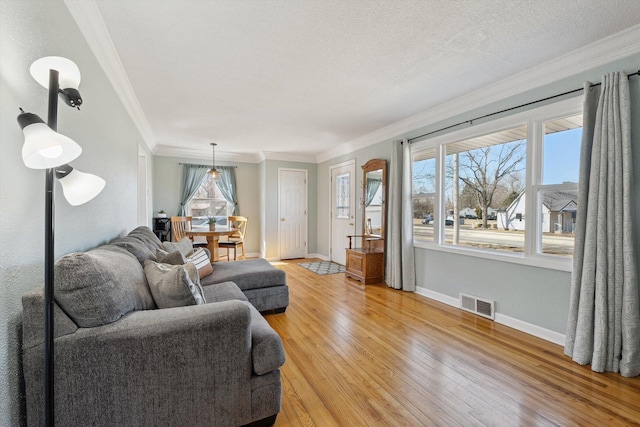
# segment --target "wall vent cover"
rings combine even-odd
[[[494,308],[495,306],[495,302],[490,300],[485,299],[468,294],[460,293],[460,308],[473,313],[493,320],[495,316]]]

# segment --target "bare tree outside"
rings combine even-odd
[[[519,140],[505,143],[477,148],[459,153],[458,172],[459,180],[463,182],[466,192],[470,192],[474,195],[478,205],[482,210],[482,226],[487,229],[488,208],[494,206],[494,197],[507,185],[500,185],[509,183],[513,186],[519,179],[521,171],[525,169],[524,161],[526,154],[526,140]],[[450,170],[450,176],[454,176],[454,171]]]

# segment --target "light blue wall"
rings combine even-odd
[[[72,207],[66,202],[57,183],[55,201],[56,212],[55,231],[56,258],[66,253],[90,248],[112,239],[136,226],[137,154],[140,136],[107,78],[88,47],[62,1],[51,0],[36,2],[3,1],[0,10],[0,397],[0,426],[15,426],[24,423],[23,391],[20,377],[21,319],[21,295],[43,284],[44,228],[44,171],[25,168],[21,160],[22,133],[16,121],[19,106],[47,120],[47,92],[32,79],[28,69],[33,61],[43,56],[56,55],[68,57],[78,65],[82,74],[80,89],[84,102],[79,112],[63,104],[59,106],[58,130],[76,141],[83,147],[82,156],[70,163],[77,169],[98,175],[106,180],[106,187],[97,198],[82,206]]]
[[[271,160],[266,160],[258,164],[220,162],[220,165],[237,165],[236,176],[241,214],[249,217],[246,252],[257,254],[268,259],[275,259],[279,258],[278,235],[279,220],[278,215],[278,172],[279,168],[302,169],[308,172],[308,221],[309,225],[308,250],[313,255],[316,251],[317,229],[315,225],[317,220],[317,165],[308,163]],[[179,205],[181,174],[181,167],[178,163],[209,164],[207,159],[200,160],[181,158],[155,156],[153,163],[153,198],[154,202],[153,215],[161,208],[171,215],[179,214]]]
[[[539,268],[427,249],[417,248],[415,252],[417,281],[417,286],[457,299],[462,292],[495,300],[497,312],[521,321],[562,334],[566,333],[570,282],[570,272]],[[602,73],[623,70],[632,73],[638,70],[640,63],[640,54],[585,72],[486,106],[451,117],[438,123],[399,135],[395,139],[411,138],[480,116],[582,87],[584,81],[600,82]],[[330,176],[329,167],[355,157],[358,167],[368,159],[377,157],[390,159],[391,141],[385,141],[362,150],[326,161],[318,165],[318,206],[328,206],[330,194],[329,182]],[[634,153],[634,178],[636,195],[640,194],[640,115],[640,77],[631,77],[630,82],[632,101],[632,137]],[[330,236],[329,216],[328,211],[318,217],[318,236]],[[636,242],[640,243],[640,195],[635,200],[636,211],[635,220]],[[329,255],[329,237],[318,240],[318,253]],[[640,250],[636,256],[640,266]]]
[[[417,285],[457,299],[461,292],[495,300],[498,313],[562,334],[566,332],[571,274],[567,272],[526,266],[424,249],[416,249],[416,263]],[[413,132],[409,136],[419,135],[455,123],[510,107],[582,87],[584,81],[600,82],[602,73],[625,70],[629,73],[637,71],[640,60],[640,54],[630,58],[574,76],[536,90],[531,91]],[[640,119],[632,122],[633,136],[636,195],[640,190]],[[631,77],[630,84],[634,104],[631,117],[639,117],[640,83],[638,77]],[[636,215],[636,242],[640,233],[640,215]]]
[[[261,232],[260,225],[260,219],[261,211],[259,201],[259,165],[249,163],[239,163],[219,162],[219,166],[236,166],[236,181],[240,214],[249,217],[245,250],[249,253],[259,253],[259,244]],[[182,167],[179,163],[199,164],[210,165],[210,161],[182,158],[155,156],[153,162],[153,198],[154,202],[153,215],[155,216],[158,210],[163,209],[170,215],[180,215],[180,198],[182,175]]]

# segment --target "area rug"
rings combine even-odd
[[[322,275],[341,273],[345,273],[345,267],[330,261],[320,261],[322,262],[299,263],[298,265],[311,271],[317,274]]]

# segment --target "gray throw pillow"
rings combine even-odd
[[[139,226],[128,234],[129,237],[133,237],[139,240],[143,243],[154,253],[156,249],[162,249],[163,247],[162,243],[154,233],[152,230],[145,226]]]
[[[135,257],[123,248],[110,245],[106,245],[83,253],[71,253],[60,258],[55,264],[55,298],[59,305],[79,327],[95,327],[116,321],[125,314],[135,310],[143,310],[156,308],[142,267]]]
[[[168,241],[163,242],[164,248],[167,252],[171,253],[172,252],[179,251],[186,257],[190,256],[193,252],[193,245],[191,240],[187,236],[178,242],[166,242]]]
[[[156,303],[159,308],[165,308],[204,304],[206,302],[200,284],[197,270],[194,264],[190,263],[182,265],[174,265],[159,263],[150,260],[146,260],[144,266],[144,270],[153,296]]]
[[[118,238],[109,243],[109,244],[121,247],[125,249],[135,256],[142,265],[146,259],[156,260],[155,251],[150,250],[144,243],[137,239],[133,237],[127,236],[123,236],[125,237]]]
[[[174,265],[182,265],[188,262],[188,260],[180,251],[176,251],[169,253],[161,254],[159,249],[156,253],[157,262],[162,263]]]

